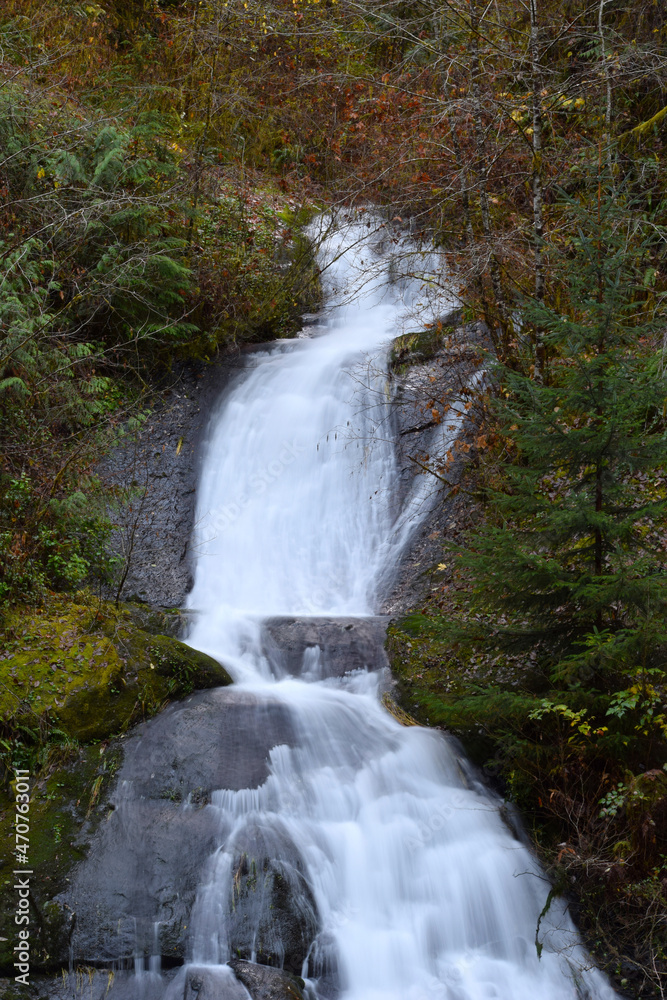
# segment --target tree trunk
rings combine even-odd
[[[479,19],[474,0],[468,0],[471,32],[471,82],[473,114],[476,154],[476,170],[478,178],[480,206],[483,234],[490,248],[493,240],[488,194],[488,169],[484,146],[484,131],[482,115],[482,105],[479,82],[481,77],[481,67],[479,55]],[[493,290],[500,323],[503,348],[507,352],[508,344],[508,313],[503,293],[500,268],[496,253],[490,249],[489,267]]]
[[[535,297],[539,300],[543,300],[545,284],[543,252],[544,225],[543,216],[542,150],[542,115],[541,100],[542,80],[539,35],[537,0],[530,0],[530,33],[532,104],[532,184],[533,206],[534,264],[535,271],[534,280]],[[541,379],[545,362],[543,341],[539,331],[535,333],[535,379]]]
[[[460,166],[459,175],[459,184],[463,210],[463,214],[465,225],[463,232],[463,237],[464,243],[473,243],[474,237],[470,207],[467,172],[464,164],[462,151],[455,124],[451,124],[451,129],[452,143],[457,160]]]
[[[542,82],[537,4],[537,0],[530,0],[531,34],[532,113],[532,144],[533,156],[532,171],[533,217],[535,248],[535,298],[542,300],[544,293],[543,238],[544,234],[543,209],[542,158],[542,117],[541,98]]]
[[[612,80],[607,58],[606,47],[603,26],[604,9],[607,0],[600,0],[598,11],[598,34],[600,45],[600,56],[605,82],[605,125],[603,137],[607,163],[610,175],[610,181],[613,186],[613,160],[611,144],[612,93]]]

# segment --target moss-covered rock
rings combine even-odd
[[[165,635],[174,638],[179,638],[183,633],[189,621],[189,614],[177,608],[160,608],[137,600],[130,602],[124,602],[120,605],[120,609],[124,615],[127,615],[135,626],[145,632],[152,635]]]
[[[231,684],[230,675],[217,661],[168,635],[155,635],[137,626],[137,619],[147,624],[148,609],[86,600],[84,594],[76,604],[56,597],[46,607],[10,612],[4,623],[4,648],[0,658],[5,681],[0,690],[0,719],[6,729],[50,727],[80,741],[100,740],[124,731],[135,722],[154,714],[169,700],[182,697],[194,690]],[[154,612],[152,626],[163,613]]]
[[[454,329],[454,319],[459,317],[452,317],[452,321],[448,319],[445,323],[439,322],[423,330],[405,333],[394,339],[390,355],[390,367],[392,371],[401,374],[414,365],[422,364],[433,359],[446,344]]]

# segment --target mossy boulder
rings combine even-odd
[[[102,640],[100,644],[100,658],[105,665],[93,676],[70,690],[56,712],[59,725],[69,734],[81,740],[101,739],[112,733],[124,731],[133,721],[153,715],[171,699],[182,697],[196,689],[227,685],[232,680],[222,666],[210,657],[168,636],[150,636],[132,628],[120,628],[113,640]]]
[[[391,371],[397,374],[403,374],[415,365],[425,364],[435,358],[447,343],[447,339],[453,332],[455,325],[454,320],[458,319],[458,313],[451,317],[429,326],[425,329],[403,334],[393,340],[389,359]]]
[[[151,634],[136,624],[138,610],[125,604],[119,607],[100,601],[75,602],[56,598],[45,607],[11,612],[4,622],[4,649],[0,656],[5,683],[0,689],[0,720],[7,726],[50,727],[82,742],[104,739],[125,731],[133,723],[156,713],[170,700],[179,698],[199,689],[231,684],[230,675],[217,661],[170,636]],[[139,612],[145,620],[146,611]]]

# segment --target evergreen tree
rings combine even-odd
[[[531,300],[524,313],[525,324],[535,327],[550,359],[542,380],[498,364],[492,369],[500,387],[495,413],[510,446],[502,472],[502,485],[488,491],[489,517],[468,539],[460,558],[474,581],[473,608],[509,613],[517,627],[493,629],[499,643],[548,640],[564,674],[577,674],[582,664],[646,662],[667,638],[664,622],[667,609],[665,530],[667,503],[663,474],[667,450],[665,434],[666,387],[657,337],[661,320],[651,290],[656,233],[641,216],[633,218],[610,200],[591,213],[571,205],[575,232],[561,266],[562,288],[567,289],[558,307],[545,301]]]

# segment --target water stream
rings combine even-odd
[[[362,616],[374,614],[410,530],[410,498],[397,510],[397,467],[386,391],[386,346],[420,301],[424,288],[414,281],[387,281],[392,262],[369,243],[360,224],[327,240],[323,250],[327,306],[310,335],[257,354],[241,381],[227,394],[213,423],[199,489],[196,578],[189,602],[197,621],[187,641],[229,665],[239,689],[284,705],[291,721],[292,740],[272,750],[269,777],[256,789],[214,792],[211,807],[219,813],[219,847],[209,861],[192,916],[192,963],[220,967],[231,957],[228,925],[239,845],[260,841],[267,856],[298,857],[295,897],[314,924],[314,940],[300,971],[316,997],[340,996],[341,1000],[561,1000],[576,996],[613,997],[611,989],[587,959],[563,905],[555,899],[540,925],[541,958],[534,941],[549,888],[532,855],[503,822],[496,801],[469,776],[447,741],[434,732],[400,726],[380,705],[381,674],[360,670],[347,677],[329,677],[317,647],[308,648],[300,677],[286,676],[261,643],[261,621],[270,616]],[[274,933],[274,950],[287,949],[278,925],[267,931],[259,903],[245,918],[259,939]],[[374,276],[353,296],[348,289],[371,271]],[[444,434],[456,434],[456,417]]]

